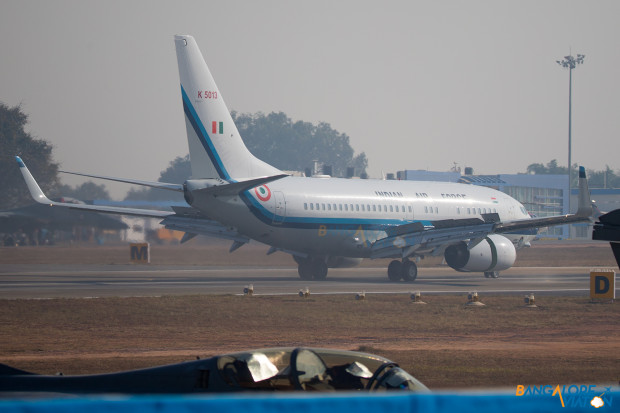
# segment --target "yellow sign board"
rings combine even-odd
[[[604,270],[592,270],[590,273],[590,295],[591,299],[615,299],[615,272],[611,270],[606,271]]]
[[[150,243],[130,243],[130,259],[132,263],[150,263]]]

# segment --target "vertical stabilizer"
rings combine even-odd
[[[254,157],[244,144],[203,57],[193,37],[186,35],[176,35],[175,40],[181,86],[181,91],[185,116],[192,174],[193,179],[217,177],[228,180],[239,180],[281,174],[279,170]]]

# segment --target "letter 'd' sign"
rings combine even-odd
[[[594,270],[590,272],[590,299],[615,299],[615,272],[610,270],[608,271]]]

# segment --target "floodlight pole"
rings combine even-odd
[[[567,200],[568,198],[567,213],[570,213],[571,201],[570,199],[571,195],[571,187],[572,149],[572,70],[579,64],[583,63],[585,56],[586,55],[578,54],[576,58],[571,55],[567,56],[566,55],[562,61],[555,61],[561,66],[569,69],[569,105],[568,128],[568,193]]]

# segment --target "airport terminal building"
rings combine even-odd
[[[464,183],[489,187],[505,193],[521,202],[530,213],[539,217],[568,214],[568,199],[569,195],[567,179],[566,175],[501,174],[493,175],[474,175],[470,173],[462,174],[454,171],[446,172],[441,172],[421,170],[406,170],[396,172],[399,180],[439,181]],[[586,223],[550,227],[540,232],[540,237],[547,237],[561,239],[591,239],[592,226]],[[604,189],[590,188],[592,198],[599,210],[605,212],[620,208],[620,189]],[[570,195],[571,210],[575,211],[577,206],[578,189],[572,189]],[[466,172],[471,172],[470,168],[466,168]]]

